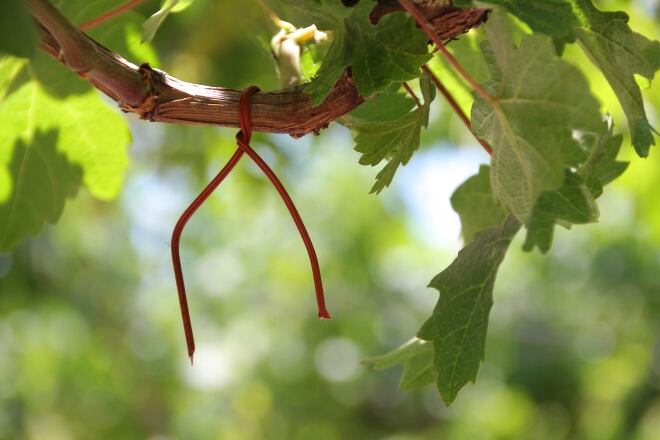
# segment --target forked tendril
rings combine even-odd
[[[193,332],[191,323],[179,250],[180,239],[184,228],[190,218],[227,176],[246,152],[249,156],[268,178],[278,192],[286,206],[300,234],[306,248],[310,261],[315,288],[318,311],[318,316],[323,319],[330,319],[325,303],[320,268],[313,244],[300,215],[285,188],[274,172],[260,156],[248,145],[251,139],[252,131],[250,116],[250,98],[260,90],[255,86],[251,86],[241,93],[239,115],[241,129],[236,136],[238,148],[227,163],[216,176],[193,201],[180,217],[173,231],[171,243],[171,253],[184,330],[189,357],[192,364],[195,347]]]

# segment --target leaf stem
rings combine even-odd
[[[429,75],[430,78],[438,90],[445,98],[455,112],[463,122],[486,152],[490,155],[492,155],[492,147],[484,140],[477,137],[472,130],[471,122],[465,113],[454,98],[449,91],[430,68],[426,65],[422,65],[422,70]]]
[[[400,4],[415,20],[418,24],[435,44],[438,50],[452,67],[473,89],[478,94],[487,102],[494,105],[496,100],[471,76],[446,48],[442,40],[438,37],[436,29],[433,26],[410,0],[398,0]]]
[[[418,108],[422,110],[422,105],[418,97],[410,87],[407,82],[403,81],[402,86],[415,102]]]
[[[99,25],[120,15],[134,8],[146,0],[130,0],[125,3],[118,6],[87,22],[80,25],[79,28],[82,31],[88,31]]]

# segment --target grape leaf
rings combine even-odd
[[[433,368],[433,345],[425,341],[415,338],[390,352],[383,355],[366,359],[363,363],[375,370],[382,370],[400,365],[403,365],[403,372],[400,383],[400,387],[404,389],[409,389],[421,387],[431,384],[436,380],[436,373]]]
[[[158,29],[169,14],[182,11],[192,4],[193,0],[162,0],[160,9],[146,20],[143,25],[143,32],[142,41],[145,42],[151,41],[154,37]]]
[[[37,234],[46,222],[55,223],[60,216],[67,198],[73,197],[79,188],[82,171],[70,162],[62,153],[56,150],[57,138],[57,130],[52,130],[47,132],[33,131],[24,139],[17,138],[12,148],[13,156],[5,171],[9,177],[7,188],[0,200],[0,252],[11,249],[27,236]]]
[[[493,99],[490,103],[480,97],[476,99],[472,109],[472,121],[476,136],[487,140],[493,148],[491,175],[491,187],[496,198],[522,223],[529,221],[534,206],[542,192],[558,190],[563,184],[565,160],[563,150],[570,148],[565,145],[578,143],[569,136],[573,130],[582,130],[595,133],[603,132],[606,126],[599,112],[599,104],[589,91],[587,80],[577,68],[559,59],[555,54],[549,39],[540,35],[524,36],[518,48],[513,45],[508,27],[499,14],[492,14],[486,27],[491,44],[484,42],[482,48],[491,73],[491,80],[484,86]],[[579,145],[573,145],[572,149],[580,149]]]
[[[33,20],[27,9],[23,0],[4,0],[0,14],[0,53],[4,53],[22,57],[30,57],[35,53],[37,44],[36,34]]]
[[[372,188],[370,193],[378,193],[390,184],[399,166],[407,164],[415,151],[419,148],[421,128],[428,126],[430,104],[435,96],[435,89],[428,77],[425,75],[420,78],[420,85],[424,101],[422,107],[407,113],[397,119],[388,121],[373,121],[354,119],[350,120],[350,125],[356,132],[355,140],[356,144],[355,150],[362,153],[359,164],[375,166],[387,158],[389,163],[376,175],[376,182]]]
[[[437,374],[436,383],[439,391],[445,402],[449,404],[454,401],[459,390],[469,382],[475,382],[481,361],[485,355],[485,345],[489,315],[493,302],[492,294],[496,275],[512,239],[520,228],[520,223],[512,216],[508,216],[500,225],[477,234],[473,241],[460,252],[452,264],[431,281],[430,286],[438,290],[440,297],[431,317],[425,322],[418,334],[419,339],[433,342],[434,356],[433,367]]]
[[[115,197],[119,190],[127,163],[126,150],[130,136],[125,120],[107,105],[96,92],[91,90],[59,100],[48,93],[35,78],[31,65],[25,61],[13,58],[4,58],[0,62],[0,102],[0,145],[7,146],[0,151],[0,169],[12,176],[11,189],[1,203],[0,249],[8,249],[27,236],[38,232],[45,222],[56,221],[67,197],[73,194],[73,183],[81,180],[93,196],[105,200]],[[56,77],[57,81],[81,81],[73,75]],[[67,83],[58,83],[52,87],[68,89]],[[53,62],[53,68],[62,68]]]
[[[648,156],[650,146],[655,144],[653,132],[657,133],[650,124],[646,115],[641,91],[634,77],[637,73],[651,81],[660,66],[660,42],[651,40],[632,31],[628,25],[628,16],[623,12],[604,12],[597,9],[590,0],[548,0],[544,1],[510,0],[488,0],[488,3],[500,5],[526,23],[535,31],[547,34],[554,38],[560,48],[566,42],[578,41],[591,60],[603,73],[616,95],[627,117],[635,150],[642,157]],[[465,6],[471,5],[472,1],[460,0],[455,3]]]
[[[360,94],[367,97],[395,82],[413,79],[419,76],[419,67],[430,59],[425,35],[416,27],[414,20],[407,14],[401,12],[389,14],[374,25],[369,21],[369,15],[373,7],[373,2],[365,1],[352,8],[341,8],[340,16],[327,2],[306,2],[305,7],[311,7],[312,16],[317,17],[323,14],[334,17],[334,20],[323,20],[326,24],[330,25],[333,32],[333,39],[318,73],[306,89],[315,105],[321,104],[343,72],[350,66],[353,79]],[[301,4],[295,1],[288,3]]]
[[[575,29],[579,25],[579,21],[575,14],[571,4],[571,0],[545,0],[541,1],[519,0],[486,0],[485,3],[502,6],[511,13],[527,24],[533,31],[543,33],[552,36],[559,53],[561,53],[563,46],[567,43],[571,43],[576,40]],[[474,6],[474,0],[454,0],[455,5],[461,7],[469,7]]]
[[[527,226],[527,234],[523,249],[530,252],[536,245],[545,254],[551,247],[555,222],[560,222],[568,227],[572,224],[583,224],[597,221],[599,213],[594,196],[585,184],[584,178],[575,172],[567,171],[562,187],[556,191],[542,193]]]
[[[589,157],[582,166],[581,173],[584,177],[587,184],[594,197],[598,198],[602,195],[604,186],[620,176],[627,168],[629,163],[616,160],[622,144],[623,136],[619,135],[614,135],[610,126],[610,131],[597,139]]]
[[[561,190],[542,194],[535,208],[530,222],[526,225],[527,233],[523,249],[530,252],[536,245],[542,253],[546,253],[551,247],[554,231],[554,225],[559,224],[569,228],[573,224],[580,224],[597,222],[599,213],[596,200],[603,192],[603,186],[610,182],[623,173],[629,164],[616,160],[623,139],[621,135],[613,136],[611,126],[609,131],[592,140],[593,135],[583,136],[582,143],[591,144],[589,157],[576,171],[566,170],[566,177]]]
[[[613,13],[599,11],[588,0],[574,0],[582,11],[583,25],[576,29],[578,39],[582,47],[596,65],[600,68],[616,95],[627,117],[633,144],[637,153],[642,157],[648,157],[650,146],[655,144],[652,127],[647,118],[641,91],[635,80],[634,75],[639,74],[650,80],[654,77],[655,73],[660,67],[660,42],[650,40],[639,34],[632,32],[628,25],[628,16],[622,12]]]
[[[340,2],[336,0],[279,0],[286,4],[310,20],[310,22],[304,25],[315,24],[320,30],[325,30],[336,29],[342,25],[342,20],[352,15],[352,9],[346,7]]]
[[[399,119],[411,111],[415,106],[415,102],[402,88],[400,84],[394,84],[381,92],[374,95],[349,113],[349,123],[354,121],[369,122],[374,122],[391,121]]]
[[[490,185],[490,167],[486,165],[482,165],[477,175],[471,177],[460,186],[454,193],[451,198],[451,203],[454,210],[459,214],[461,221],[463,238],[466,245],[472,242],[475,236],[478,232],[501,224],[506,216],[506,212],[497,203],[493,196]]]

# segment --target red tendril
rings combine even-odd
[[[227,176],[245,153],[251,158],[268,178],[278,192],[290,213],[305,245],[310,261],[314,281],[318,311],[318,316],[323,319],[331,319],[325,304],[320,268],[313,244],[300,215],[286,190],[274,172],[260,156],[249,145],[252,133],[250,118],[250,97],[260,90],[256,86],[252,86],[241,93],[239,115],[241,129],[236,136],[238,148],[227,163],[216,176],[193,201],[180,217],[173,231],[171,246],[172,259],[189,358],[192,364],[195,347],[193,332],[191,323],[179,250],[180,239],[184,228],[190,218]]]

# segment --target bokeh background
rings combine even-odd
[[[411,391],[398,389],[399,371],[370,372],[360,361],[394,348],[413,336],[434,306],[438,293],[425,285],[453,259],[460,247],[460,224],[448,201],[454,189],[489,159],[439,98],[433,105],[431,125],[421,149],[380,196],[367,194],[378,169],[359,166],[349,131],[336,123],[318,137],[256,136],[254,146],[285,181],[306,222],[319,252],[332,321],[317,321],[307,255],[281,201],[257,168],[245,160],[192,220],[182,241],[182,252],[198,349],[194,366],[188,364],[169,253],[170,233],[179,213],[233,153],[235,130],[157,125],[130,119],[132,131],[131,164],[120,199],[109,204],[96,201],[83,191],[66,208],[59,223],[0,258],[0,438],[7,439],[346,439],[659,439],[660,433],[660,156],[655,149],[648,160],[635,159],[628,141],[621,156],[634,160],[625,175],[601,198],[601,223],[558,232],[550,254],[523,253],[519,236],[504,263],[496,286],[486,354],[476,385],[469,385],[450,408],[443,406],[434,387]],[[188,81],[242,88],[253,83],[270,90],[279,87],[273,62],[263,43],[274,29],[256,2],[198,0],[185,12],[170,16],[157,36],[150,62]],[[660,38],[660,5],[652,1],[596,1],[602,9],[626,9],[633,28],[654,39]],[[574,46],[569,48],[566,57],[587,71],[595,92],[624,132],[625,120],[605,82]],[[660,87],[645,84],[646,105],[655,127],[659,127]],[[148,1],[135,12],[139,22],[156,9],[158,2]],[[126,45],[135,48],[138,27]]]

